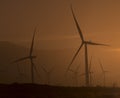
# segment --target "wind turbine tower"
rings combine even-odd
[[[91,56],[89,67],[89,73],[90,79],[89,77],[90,81],[90,86],[92,86],[93,76],[92,78],[93,71],[91,71],[92,63],[92,58]]]

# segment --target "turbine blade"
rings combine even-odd
[[[26,60],[26,59],[30,59],[29,55],[28,57],[24,57],[16,60],[11,63],[14,63]]]
[[[76,68],[76,71],[77,73],[80,67],[79,64]]]
[[[69,70],[73,62],[81,49],[83,45],[83,42],[75,54],[72,60],[67,69],[68,70]]]
[[[42,65],[41,68],[42,68],[44,72],[48,73],[48,72]]]
[[[72,6],[71,4],[71,9],[74,20],[77,28],[82,41],[84,41],[84,39],[79,25],[76,18],[73,10]]]
[[[34,43],[34,39],[37,27],[35,27],[32,40],[30,51],[30,55],[32,55]]]
[[[87,44],[92,45],[99,45],[104,46],[108,46],[110,45],[98,43],[91,42],[87,42]]]

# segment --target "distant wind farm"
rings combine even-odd
[[[5,1],[1,0],[0,3],[0,13],[1,11],[0,20],[0,60],[0,98],[40,98],[120,98],[120,50],[120,15],[119,11],[120,7],[120,1],[116,0],[76,0],[75,1],[69,0],[43,0],[27,1],[9,0]]]

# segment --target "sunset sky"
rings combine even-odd
[[[112,82],[116,82],[119,86],[120,84],[120,78],[119,80],[120,74],[120,0],[0,0],[0,40],[3,41],[8,41],[28,48],[30,43],[34,28],[38,24],[35,42],[35,48],[39,50],[39,49],[46,50],[56,50],[54,51],[62,50],[67,51],[67,50],[71,51],[70,57],[68,58],[66,63],[63,65],[68,65],[72,59],[73,55],[80,45],[81,44],[81,40],[72,16],[72,14],[70,9],[70,5],[72,2],[74,12],[81,28],[83,34],[86,40],[91,41],[97,42],[110,45],[110,47],[92,46],[89,47],[89,56],[93,56],[94,67],[95,65],[97,70],[98,69],[100,68],[96,67],[99,66],[98,59],[100,59],[104,66],[105,70],[109,70],[108,77],[108,81],[113,81],[109,84],[112,84]],[[62,59],[62,55],[61,57],[58,57],[58,59]],[[82,53],[84,53],[84,51],[82,48]],[[78,60],[74,62],[79,62],[79,60]],[[65,55],[67,54],[63,54],[63,56]],[[84,55],[82,55],[83,57],[84,59]]]

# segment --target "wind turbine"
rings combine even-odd
[[[72,5],[71,6],[71,10],[73,17],[75,23],[79,33],[80,37],[82,41],[82,42],[79,48],[76,52],[73,58],[68,67],[67,72],[68,70],[71,66],[76,57],[83,46],[84,44],[85,52],[85,78],[86,86],[89,86],[89,74],[88,61],[88,45],[96,45],[100,46],[98,45],[103,46],[109,46],[105,44],[96,43],[89,41],[87,41],[85,40],[79,25],[76,18],[73,10]]]
[[[103,66],[100,60],[99,59],[99,63],[103,74],[103,83],[105,88],[106,84],[106,73],[108,73],[108,71],[104,70]]]
[[[21,71],[19,65],[17,65],[18,75],[16,78],[21,80],[22,78],[22,80],[26,78],[26,75],[22,72]]]
[[[73,72],[75,81],[76,86],[78,86],[78,75],[79,71],[78,71],[80,67],[79,65],[75,70],[69,69],[69,71]]]
[[[22,62],[20,61],[30,60],[31,66],[31,80],[33,84],[34,82],[34,68],[36,71],[37,73],[37,70],[35,64],[34,66],[33,59],[37,58],[35,57],[37,56],[33,56],[33,52],[34,40],[35,35],[36,31],[36,27],[35,27],[32,39],[30,50],[28,56],[24,57],[21,58],[14,61],[13,63]]]
[[[53,68],[52,68],[48,71],[45,67],[41,66],[41,67],[46,74],[47,76],[48,85],[50,85],[50,81],[51,75],[53,71]]]

